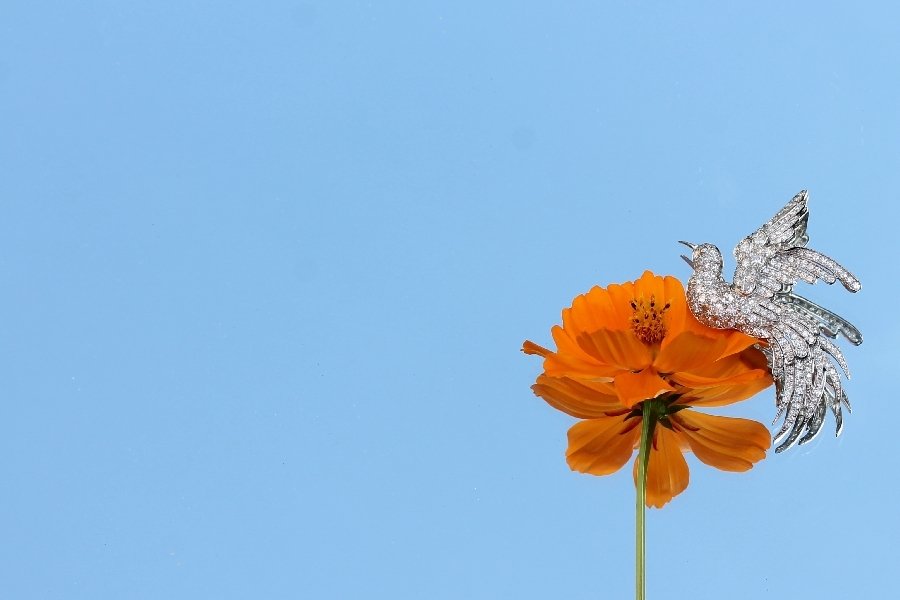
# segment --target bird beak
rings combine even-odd
[[[679,241],[678,243],[682,244],[688,247],[693,251],[697,248],[697,245],[689,242],[683,241]],[[692,260],[685,255],[681,255],[681,257],[693,270],[694,266]]]

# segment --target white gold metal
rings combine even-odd
[[[735,329],[768,342],[758,347],[767,357],[776,388],[776,422],[784,414],[784,422],[775,437],[778,453],[798,442],[802,444],[814,438],[821,429],[827,409],[832,410],[836,423],[836,435],[840,434],[843,424],[841,405],[851,410],[835,362],[849,379],[849,368],[840,350],[831,340],[840,335],[855,345],[862,344],[862,336],[858,329],[841,317],[792,291],[798,280],[812,284],[819,280],[832,284],[838,280],[849,292],[857,292],[861,287],[859,280],[833,259],[807,248],[808,195],[805,189],[795,196],[775,216],[736,246],[733,253],[738,263],[731,284],[722,277],[722,254],[715,245],[679,242],[693,249],[691,258],[683,257],[693,269],[688,285],[687,296],[691,311],[700,322],[714,328]]]

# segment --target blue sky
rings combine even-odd
[[[10,2],[0,6],[0,445],[0,596],[12,598],[624,598],[633,594],[633,491],[627,471],[602,479],[570,472],[563,457],[570,418],[549,408],[529,390],[541,362],[518,352],[524,338],[545,344],[562,308],[591,286],[635,279],[646,269],[688,278],[676,240],[710,241],[728,249],[804,188],[811,190],[810,245],[837,258],[863,280],[860,294],[819,285],[809,295],[855,322],[867,338],[861,348],[845,348],[854,376],[848,387],[854,409],[839,440],[828,434],[739,475],[709,470],[692,459],[689,490],[648,519],[648,596],[717,598],[878,596],[893,588],[898,534],[895,426],[890,408],[898,331],[897,205],[900,170],[900,11],[893,4],[784,3],[512,2]],[[770,390],[726,412],[769,422],[774,412]]]

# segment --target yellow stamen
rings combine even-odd
[[[669,301],[661,307],[657,305],[655,295],[651,295],[648,303],[643,296],[637,299],[633,299],[630,304],[633,311],[631,325],[633,332],[640,341],[648,345],[658,344],[663,340],[666,334],[664,315],[670,307]]]

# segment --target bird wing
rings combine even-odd
[[[742,240],[733,250],[737,265],[733,280],[735,287],[746,295],[752,295],[762,300],[771,300],[776,294],[789,293],[799,279],[811,284],[819,280],[831,284],[839,280],[849,291],[854,292],[860,290],[860,282],[836,261],[814,250],[805,247],[809,239],[806,232],[809,214],[807,205],[808,193],[804,190],[795,196],[771,219],[753,233]]]
[[[804,297],[790,291],[782,293],[778,293],[773,297],[774,301],[787,306],[807,319],[816,323],[821,333],[835,340],[839,334],[856,346],[862,343],[863,337],[858,328],[844,318]]]

